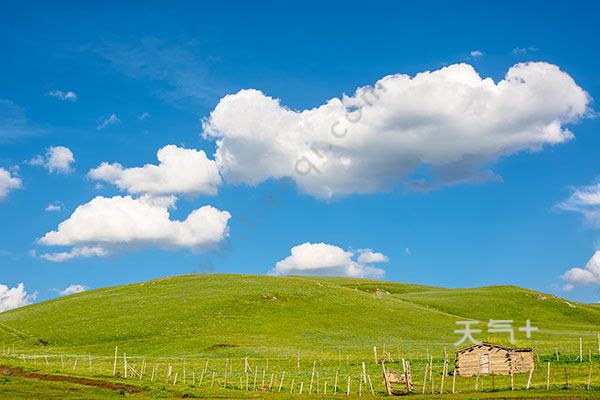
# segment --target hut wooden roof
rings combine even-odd
[[[495,348],[497,348],[509,351],[522,352],[530,352],[534,350],[531,348],[524,348],[508,347],[490,343],[485,342],[481,342],[483,343],[474,344],[461,349],[460,349],[454,352],[457,354],[466,351],[479,346],[487,346]]]

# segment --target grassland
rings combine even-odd
[[[512,319],[516,328],[529,319],[540,329],[529,339],[515,329],[517,344],[536,348],[540,361],[532,376],[532,389],[511,391],[509,377],[495,377],[493,391],[489,377],[482,377],[475,392],[473,378],[456,378],[456,391],[459,398],[494,398],[562,396],[582,398],[600,396],[600,368],[598,364],[597,333],[600,329],[600,308],[596,305],[569,302],[553,296],[517,287],[499,286],[470,289],[451,289],[351,278],[279,277],[243,275],[200,274],[164,278],[146,282],[95,290],[32,305],[0,314],[0,339],[3,349],[0,365],[25,368],[26,374],[0,375],[0,398],[28,398],[27,393],[40,389],[46,398],[107,398],[124,395],[117,390],[86,386],[71,382],[43,381],[25,376],[35,370],[39,374],[93,378],[108,382],[133,384],[145,390],[123,394],[133,398],[234,397],[289,397],[293,378],[297,394],[301,383],[306,394],[311,379],[313,363],[319,376],[321,398],[325,381],[331,389],[338,373],[338,393],[346,392],[348,376],[351,382],[351,395],[370,395],[370,386],[359,383],[362,361],[373,380],[374,394],[382,394],[381,365],[373,363],[373,346],[377,346],[380,359],[386,351],[389,368],[402,370],[400,359],[411,360],[414,383],[422,384],[427,354],[434,357],[433,391],[439,396],[444,349],[451,354],[460,335],[455,334],[457,320],[478,320],[483,333],[475,335],[477,340],[507,343],[508,334],[485,332],[488,320]],[[263,370],[268,383],[272,373],[277,387],[285,371],[281,392],[252,391],[252,387],[261,388]],[[128,362],[139,372],[144,364],[145,376],[124,379],[123,353],[127,353]],[[546,392],[546,361],[551,361],[551,390]],[[515,388],[524,389],[527,374],[515,376]],[[118,377],[113,376],[115,346],[118,346]],[[578,362],[580,337],[583,342],[584,362]],[[591,391],[586,391],[591,364],[592,371]],[[447,376],[445,392],[450,392],[452,376]],[[246,357],[252,370],[247,377],[244,368]],[[569,392],[565,387],[564,368],[569,378]],[[431,396],[431,383],[428,379],[426,392]],[[227,386],[224,381],[226,366],[229,372]],[[250,390],[244,390],[247,378]],[[167,378],[169,365],[173,373]],[[174,385],[175,373],[180,380]]]

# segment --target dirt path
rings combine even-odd
[[[20,368],[14,368],[0,365],[0,374],[5,375],[10,375],[33,379],[43,380],[43,381],[66,382],[89,386],[116,391],[141,392],[145,390],[136,386],[110,382],[106,381],[92,379],[72,377],[67,376],[32,373],[27,372]]]

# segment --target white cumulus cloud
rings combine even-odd
[[[117,186],[121,189],[133,194],[146,193],[154,195],[175,194],[193,195],[198,194],[216,194],[221,180],[217,166],[214,160],[208,159],[204,151],[200,150],[180,148],[174,145],[167,145],[157,151],[158,165],[148,164],[142,167],[130,168],[124,168],[118,163],[104,163],[89,172],[89,176],[94,179],[106,181]]]
[[[57,98],[64,101],[71,101],[75,102],[77,100],[77,96],[74,92],[70,91],[55,90],[48,93],[47,94],[48,96]]]
[[[19,283],[17,287],[11,288],[5,285],[0,284],[0,313],[12,309],[24,306],[31,304],[36,297],[38,293],[28,294],[25,289],[23,283]]]
[[[72,165],[75,161],[73,153],[69,148],[62,146],[52,146],[47,149],[45,156],[39,155],[28,161],[29,165],[43,166],[50,172],[65,174],[69,173],[73,171]]]
[[[230,182],[255,185],[271,178],[292,177],[302,191],[321,198],[358,193],[372,193],[392,188],[400,182],[406,182],[417,169],[427,175],[427,181],[443,184],[485,180],[495,175],[485,167],[499,158],[525,150],[538,151],[545,145],[567,142],[574,135],[563,126],[587,115],[590,96],[567,74],[554,65],[542,62],[517,64],[509,69],[504,79],[496,83],[490,78],[481,78],[469,64],[452,65],[439,70],[420,73],[413,77],[401,74],[386,76],[371,87],[359,87],[354,95],[331,99],[321,106],[300,111],[292,110],[257,90],[249,89],[223,97],[203,124],[205,137],[214,137],[217,141],[216,160],[225,179]]]
[[[277,263],[274,269],[268,273],[272,275],[313,275],[336,276],[361,277],[383,277],[385,273],[384,269],[377,268],[366,264],[387,261],[387,257],[380,253],[373,253],[369,251],[364,252],[359,255],[359,259],[355,261],[355,254],[333,245],[322,243],[313,243],[307,242],[291,248],[291,255]],[[368,255],[360,262],[360,256],[365,253],[369,253],[375,257]]]
[[[18,189],[22,187],[22,181],[18,177],[12,176],[10,172],[0,167],[0,201],[4,200],[8,196],[9,192],[15,189]]]
[[[596,251],[584,268],[573,268],[567,271],[561,278],[567,281],[564,287],[564,290],[571,290],[577,286],[580,286],[594,284],[600,284],[600,251]]]
[[[219,210],[210,206],[204,206],[191,212],[184,221],[170,220],[169,208],[173,207],[176,200],[174,196],[166,197],[154,197],[145,195],[139,198],[117,196],[110,198],[99,196],[87,203],[79,206],[69,218],[59,224],[57,230],[49,232],[38,240],[39,244],[50,246],[74,246],[69,252],[44,254],[39,256],[48,260],[57,262],[69,260],[76,257],[104,256],[116,251],[151,246],[169,250],[189,249],[193,252],[202,252],[214,247],[229,235],[228,222],[231,216],[229,212]]]
[[[89,289],[87,286],[78,284],[73,284],[61,291],[59,291],[59,295],[64,296],[83,292]]]
[[[363,250],[358,250],[360,253],[358,258],[358,262],[364,264],[387,262],[389,261],[388,257],[383,254],[378,252],[374,252],[370,249],[365,249]]]

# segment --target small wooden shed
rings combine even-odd
[[[530,348],[513,348],[487,343],[479,343],[456,351],[455,367],[459,376],[487,375],[491,374],[500,375],[517,374],[515,373],[528,372],[534,368],[533,350]]]

